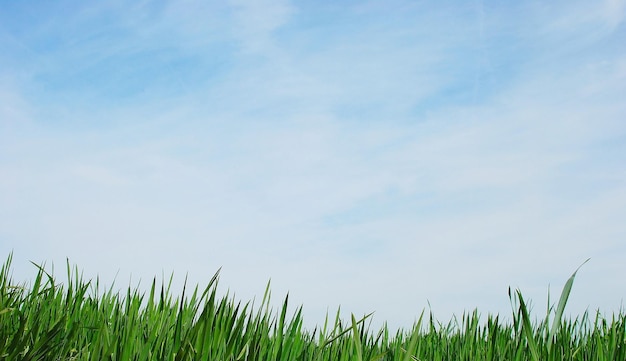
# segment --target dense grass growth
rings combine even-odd
[[[532,322],[521,292],[509,292],[514,311],[512,323],[501,322],[498,316],[489,316],[481,321],[478,312],[467,313],[445,324],[441,324],[428,315],[422,316],[412,329],[391,333],[386,328],[376,331],[368,330],[367,317],[342,322],[338,315],[315,330],[305,330],[302,325],[301,308],[288,316],[286,297],[283,307],[275,313],[269,306],[269,289],[258,307],[216,295],[217,273],[203,290],[184,291],[177,299],[171,296],[168,285],[153,284],[148,294],[129,288],[125,293],[101,292],[99,284],[82,280],[77,270],[67,267],[67,283],[60,284],[39,265],[36,279],[30,284],[15,284],[10,277],[11,255],[0,269],[0,360],[294,360],[578,360],[626,360],[625,316],[622,312],[608,320],[598,313],[590,317],[587,313],[574,320],[560,320],[576,273],[568,280],[556,309],[548,308],[546,319],[539,322]]]

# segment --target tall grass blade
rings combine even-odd
[[[354,351],[356,355],[356,361],[361,361],[363,360],[362,351],[363,353],[360,335],[357,324],[356,320],[353,314],[351,316],[352,325],[353,339],[353,343]]]
[[[572,288],[575,277],[580,268],[590,260],[590,258],[588,258],[576,269],[567,281],[564,286],[561,294],[554,319],[548,335],[547,346],[549,354],[554,340],[553,339],[561,324],[561,319],[567,302]]]
[[[528,346],[531,352],[532,357],[534,361],[540,361],[537,343],[534,337],[534,332],[531,323],[529,313],[521,293],[518,289],[517,294],[520,304],[520,308],[522,316],[522,331],[527,341]]]

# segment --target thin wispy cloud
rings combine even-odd
[[[17,274],[26,279],[33,271],[26,260],[63,263],[66,257],[90,275],[100,274],[107,281],[147,280],[170,271],[201,284],[222,266],[222,284],[244,300],[261,296],[270,277],[278,300],[289,290],[291,300],[302,305],[311,326],[337,307],[356,314],[376,311],[376,320],[407,328],[428,304],[442,320],[477,306],[483,312],[509,313],[507,286],[519,287],[540,305],[549,283],[557,288],[586,257],[593,259],[578,276],[571,302],[572,312],[597,307],[611,312],[621,306],[623,240],[626,199],[625,87],[624,1],[503,4],[489,1],[462,3],[369,2],[356,4],[243,1],[215,4],[196,1],[87,4],[72,2],[7,4],[0,21],[0,125],[0,251],[15,251]]]

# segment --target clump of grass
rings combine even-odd
[[[269,306],[270,297],[269,284],[259,308],[252,303],[241,303],[227,296],[218,297],[216,290],[219,272],[215,274],[204,289],[183,290],[179,298],[172,297],[169,285],[153,282],[149,292],[143,293],[129,287],[125,293],[102,291],[98,282],[84,281],[76,270],[67,265],[67,284],[61,285],[41,266],[36,265],[38,272],[32,284],[15,284],[10,277],[11,255],[0,269],[0,360],[298,360],[327,361],[369,360],[626,360],[625,315],[621,312],[607,321],[598,311],[593,320],[587,313],[574,320],[561,320],[576,272],[566,282],[551,324],[549,318],[553,311],[549,304],[546,320],[532,323],[522,292],[509,292],[514,309],[512,323],[501,322],[498,316],[488,315],[484,323],[477,311],[466,313],[444,325],[423,313],[411,330],[391,333],[386,326],[374,333],[366,323],[371,314],[358,319],[353,315],[346,325],[337,311],[336,317],[311,331],[303,328],[301,306],[291,315],[287,315],[288,295],[284,300],[282,308],[275,313]]]

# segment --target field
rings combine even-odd
[[[556,307],[548,307],[544,320],[532,320],[520,291],[508,291],[514,311],[511,323],[504,322],[497,316],[489,315],[483,320],[477,311],[466,313],[443,324],[424,312],[411,330],[390,331],[386,328],[371,331],[367,325],[368,316],[341,320],[338,314],[313,330],[303,329],[301,307],[292,314],[287,314],[288,297],[278,311],[269,307],[269,286],[261,304],[243,303],[227,297],[219,297],[216,292],[218,273],[204,289],[184,290],[178,298],[172,296],[168,285],[153,282],[149,292],[143,293],[129,288],[126,292],[102,291],[98,281],[84,281],[77,270],[67,266],[67,279],[61,285],[43,267],[35,265],[39,272],[32,282],[17,285],[10,277],[11,255],[0,269],[0,360],[291,360],[421,360],[626,360],[626,315],[622,312],[607,319],[599,313],[586,313],[575,319],[561,319],[576,273],[567,281]]]

